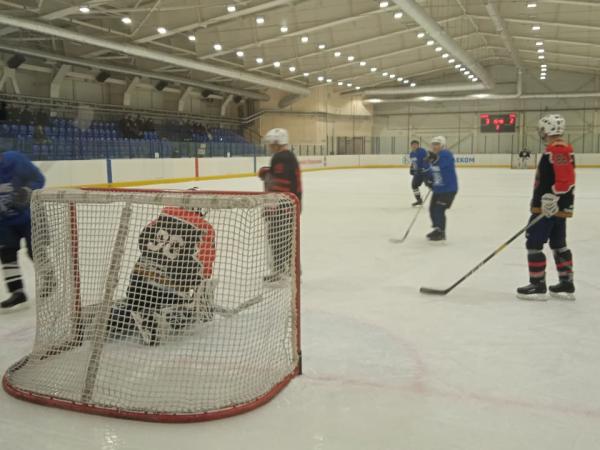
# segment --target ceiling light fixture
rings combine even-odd
[[[475,82],[479,81],[478,80],[478,79],[479,78],[475,77],[470,81]]]
[[[164,34],[168,31],[167,30],[165,27],[158,27],[157,30],[158,33],[160,34]]]
[[[439,52],[438,53],[442,51],[444,49],[440,46],[439,46],[435,48],[435,52]]]
[[[389,78],[392,79],[396,78],[396,75],[395,74],[391,74],[390,73]]]
[[[328,83],[332,83],[333,80],[331,78],[327,78],[329,79],[326,79],[327,84]]]
[[[340,81],[336,84],[338,84],[338,86],[343,86],[344,84],[344,82]]]
[[[243,58],[245,54],[242,50],[239,50],[236,52],[236,56],[240,58]]]
[[[335,53],[334,51],[334,57],[338,58],[339,57],[341,56],[341,52],[340,51],[336,51]]]
[[[288,31],[288,27],[284,25],[283,27],[282,25],[280,29],[281,33],[287,33]]]
[[[545,56],[543,55],[539,55],[538,58],[540,60],[544,60],[545,58]]]
[[[446,59],[450,56],[449,55],[448,53],[444,53],[443,55],[442,53],[442,58],[445,59]]]
[[[537,3],[533,2],[528,2],[527,4],[527,8],[535,8],[537,7]]]
[[[531,27],[532,31],[539,31],[541,30],[541,26],[537,25],[535,25]]]
[[[380,1],[379,6],[381,8],[387,8],[389,6],[389,2],[387,1]]]
[[[319,44],[318,47],[319,50],[322,50],[326,48],[326,45],[324,44]]]
[[[369,70],[373,73],[376,72],[378,69],[375,67],[373,67]]]
[[[421,38],[425,37],[425,33],[424,32],[420,32],[417,34],[417,38],[419,39],[423,39]]]
[[[296,71],[296,67],[295,66],[291,66],[287,69],[291,72],[294,73]]]
[[[431,96],[424,96],[420,98],[423,99],[421,100],[428,102],[426,101],[431,101],[435,99],[435,97]]]
[[[432,40],[428,40],[426,43],[427,46],[433,46],[435,43],[436,42]]]
[[[412,88],[416,87],[417,84],[415,82],[411,82],[413,83],[410,83],[410,87]]]
[[[275,68],[279,68],[281,65],[281,63],[279,61],[275,61],[274,63],[273,61],[273,65]]]
[[[196,36],[192,34],[193,35],[189,35],[188,38],[188,40],[192,42],[196,41]]]
[[[262,57],[257,57],[256,59],[256,63],[259,64],[263,64],[264,60]]]
[[[256,19],[256,23],[259,25],[261,25],[265,23],[265,18],[262,16],[257,16]]]
[[[351,83],[347,83],[346,85],[347,87],[351,87],[354,85]]]
[[[362,67],[366,66],[367,62],[366,64],[366,61],[361,61],[360,64],[360,66],[364,66]]]
[[[304,43],[308,43],[309,41],[309,40],[308,36],[302,36],[301,38],[301,42]]]
[[[453,58],[452,58],[448,60],[449,65],[450,64],[454,64],[456,60]]]
[[[386,77],[390,74],[387,72],[383,72],[382,75],[384,77]]]
[[[303,75],[305,77],[309,77],[310,75],[310,73],[306,72],[304,72]]]
[[[90,13],[91,10],[90,9],[88,6],[81,6],[79,9],[80,12],[84,14],[86,14]]]
[[[406,78],[403,82],[403,84],[408,84],[411,82],[407,79]]]
[[[121,17],[121,22],[127,25],[133,24],[132,23],[132,19],[129,17],[123,17],[122,19]]]
[[[356,86],[355,89],[355,90],[359,91],[357,90],[361,90],[361,87],[360,86]]]
[[[465,71],[464,74],[465,75],[467,76],[471,74],[471,72],[469,71]]]
[[[535,45],[538,46],[543,46],[543,41],[537,41]]]
[[[456,69],[460,69],[461,68],[461,64],[457,64],[453,67]]]
[[[403,81],[403,77],[397,77],[397,80],[398,82],[402,82]]]
[[[235,5],[228,5],[227,7],[227,11],[230,13],[236,12],[237,9]]]
[[[462,72],[466,71],[466,68],[465,67],[461,67],[460,66],[459,71]]]
[[[394,19],[398,19],[397,20],[402,18],[403,16],[403,12],[396,12],[394,15]]]
[[[320,82],[324,81],[324,77],[322,76],[320,76],[316,79]]]
[[[222,51],[223,48],[221,44],[219,43],[215,43],[213,46],[214,50],[217,51]]]
[[[352,62],[354,61],[355,57],[353,56],[348,56],[347,59],[347,61]]]

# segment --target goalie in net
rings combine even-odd
[[[160,343],[161,338],[194,323],[198,319],[209,322],[213,316],[213,305],[214,283],[212,279],[213,266],[216,256],[214,228],[205,220],[201,211],[194,211],[173,207],[167,207],[162,210],[158,218],[147,225],[140,234],[138,244],[140,255],[132,271],[125,301],[112,309],[109,327],[112,336],[137,330],[146,345],[156,345]]]

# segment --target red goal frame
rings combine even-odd
[[[197,413],[146,413],[99,406],[83,402],[78,402],[36,393],[16,387],[9,380],[9,371],[27,363],[28,357],[24,358],[12,366],[3,376],[2,385],[5,391],[10,395],[16,398],[41,405],[80,412],[118,418],[165,423],[184,423],[208,421],[226,418],[251,411],[269,402],[289,384],[291,380],[302,373],[301,328],[301,293],[300,270],[300,213],[301,209],[299,200],[293,193],[283,193],[291,199],[297,212],[296,217],[296,231],[295,235],[296,245],[296,295],[294,300],[296,317],[295,336],[297,355],[297,363],[291,372],[267,392],[251,401],[221,409]],[[73,238],[72,242],[73,280],[75,284],[75,299],[73,332],[76,336],[81,331],[76,320],[81,314],[81,300],[79,292],[80,275],[78,263],[77,240],[77,220],[75,203],[71,203],[70,228]],[[193,196],[205,194],[229,196],[236,195],[258,196],[266,194],[261,192],[183,190],[157,190],[114,188],[82,188],[82,190],[95,191],[150,193],[175,193]],[[68,343],[56,349],[49,356],[65,351],[71,348]]]

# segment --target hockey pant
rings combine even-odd
[[[543,251],[543,247],[548,241],[552,250],[558,274],[561,281],[573,281],[573,258],[571,250],[567,247],[566,238],[566,219],[558,217],[551,217],[549,218],[544,218],[527,231],[527,236],[526,247],[528,251],[528,261],[530,282],[535,283],[544,282],[546,274],[546,257]],[[532,215],[530,221],[536,218],[538,215]]]

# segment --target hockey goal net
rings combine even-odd
[[[113,416],[145,420],[173,422],[210,420],[245,412],[271,400],[300,370],[299,208],[297,198],[288,194],[208,193],[192,191],[94,190],[52,190],[35,192],[32,203],[33,239],[37,292],[37,332],[32,353],[9,368],[2,381],[7,392],[15,397],[47,405]]]
[[[531,152],[528,157],[523,157],[518,153],[513,153],[511,156],[511,169],[535,169],[537,166],[537,154],[532,152]]]

